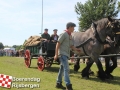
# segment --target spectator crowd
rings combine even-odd
[[[13,56],[19,57],[19,51],[9,50],[0,49],[0,56],[8,56],[15,57]]]

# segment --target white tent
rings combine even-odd
[[[15,48],[4,48],[4,50],[11,50],[15,51]]]

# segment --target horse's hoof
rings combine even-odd
[[[114,79],[114,76],[110,74],[108,75],[107,73],[107,77],[110,79]]]
[[[109,79],[114,79],[114,76],[108,72],[105,71],[106,75],[106,78]]]
[[[74,72],[78,72],[78,70],[74,69]]]
[[[96,77],[99,78],[101,81],[105,81],[107,79],[102,77],[98,76]]]
[[[97,76],[100,80],[105,81],[107,78],[107,76],[104,72],[102,73],[98,71],[97,70],[97,74],[96,78]]]
[[[82,78],[89,79],[89,75],[85,75],[81,74]]]
[[[111,79],[114,79],[114,76],[110,74],[111,75],[109,75]]]

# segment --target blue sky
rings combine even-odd
[[[41,33],[42,13],[42,0],[0,0],[0,43],[1,41],[4,45],[8,45],[10,46],[15,45],[19,45],[23,44],[24,40],[29,38],[30,36],[35,35],[41,35],[38,33]],[[78,29],[78,24],[77,15],[75,12],[74,7],[77,2],[85,3],[86,0],[43,0],[43,29],[46,28],[50,29],[48,30],[49,34],[51,34],[53,33],[53,29],[58,29],[58,34],[62,33],[65,29],[66,23],[71,21],[72,22],[76,23],[77,27],[75,29],[76,32]],[[120,14],[119,15],[120,17]]]

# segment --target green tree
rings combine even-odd
[[[3,43],[1,41],[0,43],[0,49],[3,49],[4,47]]]
[[[24,44],[25,44],[27,40],[26,39],[21,47],[21,49],[24,49],[25,48]]]
[[[15,48],[18,46],[16,45],[11,46],[14,48]]]
[[[118,2],[118,9],[120,12],[120,2]]]
[[[119,2],[116,0],[89,0],[84,4],[80,3],[82,2],[77,2],[77,4],[75,6],[75,11],[78,15],[79,25],[80,31],[85,30],[90,27],[90,26],[92,22],[92,21],[96,21],[103,18],[110,16],[111,17],[116,17],[118,14],[120,10],[120,2]]]
[[[11,46],[13,47],[17,50],[22,49],[24,49],[23,45],[15,45]]]
[[[17,45],[16,48],[16,50],[20,50],[22,45]]]

